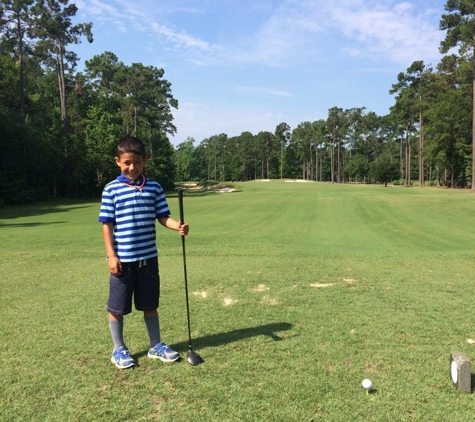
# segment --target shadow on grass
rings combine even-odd
[[[7,220],[12,220],[17,218],[41,216],[48,214],[53,214],[64,213],[79,209],[90,208],[94,205],[68,200],[63,200],[51,203],[39,203],[13,206],[9,206],[0,210],[0,219]]]
[[[269,337],[274,341],[281,341],[283,339],[277,335],[277,332],[290,330],[293,326],[292,324],[284,322],[279,323],[274,323],[253,327],[238,329],[224,333],[215,334],[199,337],[195,339],[192,338],[192,344],[194,348],[216,347],[245,339],[258,336],[265,336]],[[171,347],[180,352],[188,351],[188,341],[178,343],[174,343]],[[149,351],[145,351],[133,355],[138,358],[145,356]]]
[[[0,229],[5,228],[17,228],[22,227],[20,228],[29,227],[33,227],[49,225],[62,224],[67,223],[64,221],[56,221],[58,222],[41,223],[37,223],[9,224],[5,224],[0,222]]]
[[[473,373],[471,373],[471,392],[470,390],[471,394],[473,391],[473,387],[475,384],[475,374]]]
[[[210,190],[201,190],[191,191],[184,190],[183,198],[190,197],[199,197],[204,196],[215,195],[224,194],[223,192],[219,192],[212,189],[208,189]],[[167,198],[174,198],[178,197],[178,193],[176,192],[171,192],[166,194]],[[242,192],[239,190],[232,190],[234,191],[225,192],[226,194]]]

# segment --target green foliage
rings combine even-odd
[[[194,173],[196,169],[194,165],[193,154],[196,148],[193,146],[194,140],[193,138],[188,138],[186,141],[178,145],[174,153],[174,161],[176,169],[176,176],[177,180],[188,181],[195,180],[198,176],[198,172]]]
[[[146,168],[146,175],[160,183],[165,190],[172,190],[174,187],[174,181],[175,167],[173,161],[173,156],[174,150],[167,137],[162,135],[160,138],[155,138],[149,143],[153,146],[149,149],[158,152],[151,153]]]
[[[381,154],[376,161],[373,162],[371,168],[371,173],[374,178],[377,182],[385,184],[387,187],[387,183],[391,181],[397,177],[399,173],[398,163],[395,161],[391,155],[386,153],[387,154]]]
[[[51,196],[99,196],[104,184],[117,174],[113,159],[115,145],[124,133],[131,133],[143,139],[151,153],[150,172],[161,179],[166,187],[173,188],[174,168],[171,162],[173,150],[165,134],[175,132],[170,109],[179,105],[172,95],[170,83],[163,78],[164,70],[138,64],[126,67],[113,53],[107,52],[86,62],[86,74],[75,74],[75,67],[78,58],[68,47],[79,42],[83,36],[92,43],[92,24],[74,24],[73,19],[79,9],[67,1],[3,2],[0,23],[0,115],[2,119],[2,133],[1,146],[11,152],[1,170],[0,179],[15,181],[10,183],[0,182],[3,204],[21,203]],[[20,36],[12,30],[17,27],[24,28]]]
[[[97,106],[93,106],[87,111],[87,116],[85,132],[86,137],[85,141],[87,164],[95,170],[97,186],[101,188],[110,180],[112,171],[117,169],[113,159],[116,153],[117,139],[119,140],[120,126],[118,126],[113,114]]]
[[[356,181],[361,180],[368,174],[369,166],[363,155],[358,153],[351,156],[348,160],[345,166],[345,170],[348,175],[356,179]]]

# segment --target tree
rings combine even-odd
[[[325,144],[326,136],[325,134],[326,122],[322,119],[312,122],[313,130],[313,142],[315,146],[315,181],[323,181],[323,154],[319,153]]]
[[[69,44],[77,44],[81,42],[81,37],[86,35],[88,42],[93,43],[93,36],[91,31],[92,23],[82,23],[73,25],[72,19],[76,14],[78,9],[75,4],[68,5],[69,0],[38,0],[31,10],[35,17],[35,24],[32,32],[35,38],[40,39],[35,46],[42,57],[45,64],[50,68],[54,69],[58,76],[58,83],[60,99],[61,119],[64,136],[69,134],[69,124],[67,108],[67,80],[66,75],[69,64],[73,69],[75,67],[78,59],[76,54],[66,49]]]
[[[374,178],[378,181],[382,183],[387,187],[387,183],[397,178],[399,171],[397,162],[393,158],[389,152],[384,152],[373,162],[371,166],[372,170],[372,174]]]
[[[139,63],[134,63],[130,66],[120,66],[114,77],[115,92],[120,96],[122,115],[127,133],[134,133],[134,135],[148,138],[151,157],[153,159],[154,151],[151,141],[154,130],[162,136],[176,133],[176,128],[172,123],[173,118],[171,108],[178,108],[178,102],[171,93],[171,84],[163,78],[165,70],[150,66],[145,66]]]
[[[108,180],[104,180],[104,176],[111,175],[111,166],[115,171],[115,165],[112,158],[115,153],[115,149],[120,132],[120,128],[117,124],[116,120],[112,114],[104,107],[99,105],[89,107],[87,114],[87,124],[85,130],[85,138],[86,154],[88,161],[89,167],[93,168],[96,175],[96,186],[101,189]]]
[[[454,55],[444,56],[438,67],[437,77],[433,83],[433,104],[427,112],[428,122],[426,126],[426,133],[430,141],[427,146],[427,157],[435,167],[436,180],[437,186],[441,186],[441,178],[443,173],[443,183],[452,187],[458,186],[460,179],[462,187],[466,187],[466,179],[471,176],[469,159],[471,150],[471,127],[472,101],[470,93],[471,79],[471,64],[464,59]]]
[[[314,172],[314,165],[313,161],[314,157],[313,153],[314,143],[314,128],[311,123],[307,121],[299,124],[292,132],[292,142],[302,167],[302,179],[307,180],[312,180]]]
[[[283,122],[276,126],[275,133],[276,137],[280,143],[280,177],[282,180],[283,176],[284,156],[284,151],[288,141],[290,137],[290,127],[287,123]]]
[[[456,46],[460,46],[460,53],[469,52],[472,63],[472,175],[471,190],[475,193],[475,2],[466,0],[446,0],[445,10],[450,13],[442,15],[439,26],[441,30],[446,31],[445,39],[441,42],[440,49],[441,53],[446,53],[452,48]]]
[[[257,144],[256,146],[261,162],[261,179],[270,178],[271,163],[273,152],[275,152],[276,144],[276,140],[275,136],[271,132],[267,132],[261,131],[256,135],[255,140]]]
[[[336,167],[336,183],[342,183],[341,171],[343,166],[343,154],[342,156],[343,141],[346,137],[347,133],[348,125],[347,113],[344,112],[342,108],[333,107],[328,110],[327,127],[328,134],[330,141],[331,176],[332,183],[335,183],[335,165]],[[335,149],[336,151],[336,157],[335,154]]]
[[[414,129],[414,114],[412,106],[414,102],[413,93],[411,90],[406,88],[407,89],[401,89],[396,99],[396,103],[390,108],[390,113],[388,117],[391,121],[393,127],[400,131],[400,136],[401,148],[400,150],[401,176],[404,176],[405,183],[406,187],[411,185],[412,151],[412,137]]]
[[[193,180],[192,176],[193,164],[193,156],[195,149],[193,145],[194,143],[194,139],[188,136],[187,140],[179,144],[176,148],[174,155],[174,159],[176,170],[176,175],[179,181],[189,181]]]
[[[405,102],[402,106],[407,108],[407,112],[413,116],[418,119],[419,141],[418,159],[419,175],[419,186],[423,188],[425,179],[424,174],[424,114],[428,107],[427,98],[429,94],[428,87],[430,85],[432,73],[432,68],[425,65],[423,61],[416,61],[408,68],[406,74],[402,72],[398,74],[398,82],[392,85],[391,94],[399,93],[396,101]]]
[[[357,153],[351,156],[346,163],[345,167],[345,171],[350,177],[354,177],[356,182],[358,182],[358,179],[364,180],[368,172],[369,166],[363,154]]]
[[[85,61],[85,72],[87,77],[95,92],[109,98],[114,95],[114,82],[117,72],[124,67],[123,63],[119,61],[117,56],[113,52],[106,51],[100,55],[96,55],[91,59]]]
[[[3,30],[4,38],[9,41],[14,45],[13,49],[18,60],[18,75],[19,79],[18,88],[18,97],[20,120],[21,125],[25,123],[26,115],[25,84],[25,52],[30,46],[26,36],[27,31],[31,29],[30,9],[34,0],[5,0],[0,3],[0,26]]]

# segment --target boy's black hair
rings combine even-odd
[[[120,156],[125,153],[133,153],[141,156],[145,158],[146,154],[145,146],[141,140],[137,138],[132,136],[127,135],[121,139],[117,147],[117,154],[120,158]]]

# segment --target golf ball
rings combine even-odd
[[[370,389],[372,386],[373,385],[371,380],[369,379],[364,379],[362,382],[362,386],[366,389]]]

